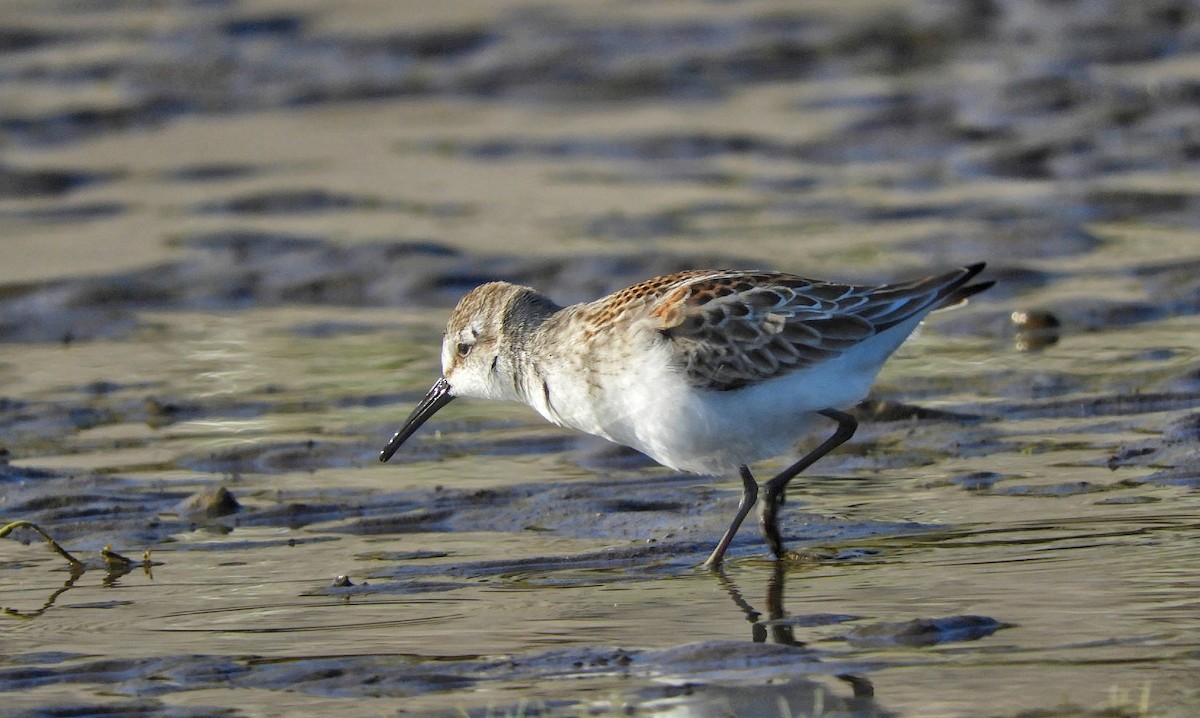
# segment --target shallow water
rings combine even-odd
[[[79,4],[10,2],[0,44],[0,517],[35,521],[88,566],[77,573],[25,528],[0,545],[0,686],[7,713],[151,715],[525,715],[1188,716],[1200,711],[1200,582],[1193,557],[1200,538],[1200,226],[1192,97],[1200,33],[1194,12],[1162,2],[1134,12],[1084,3],[898,4],[606,4],[442,3],[419,11],[364,1],[331,11],[321,3]],[[731,516],[739,492],[734,478],[681,476],[599,441],[550,428],[525,408],[461,400],[442,411],[387,465],[375,455],[436,376],[441,325],[457,296],[485,278],[529,282],[562,302],[588,299],[652,275],[691,266],[763,266],[843,279],[889,280],[985,259],[998,285],[963,309],[936,316],[885,368],[854,438],[793,485],[782,526],[794,559],[775,565],[751,526],[737,538],[723,574],[698,568]],[[98,555],[107,544],[135,562],[114,571]]]

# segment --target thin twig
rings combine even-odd
[[[0,528],[0,538],[4,538],[15,529],[24,527],[31,529],[39,534],[49,545],[53,550],[68,561],[71,565],[73,570],[83,570],[84,564],[67,551],[45,531],[37,525],[31,522],[23,520],[19,520],[10,523]]]

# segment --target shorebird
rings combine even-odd
[[[379,455],[386,462],[423,423],[458,396],[523,402],[552,422],[632,447],[671,469],[706,474],[738,471],[744,487],[736,515],[704,564],[717,566],[758,497],[760,486],[748,468],[751,463],[787,453],[804,429],[821,416],[837,423],[832,436],[764,484],[759,519],[767,544],[778,559],[786,555],[776,520],[789,481],[852,436],[858,421],[844,410],[863,399],[886,360],[932,310],[959,304],[994,282],[969,283],[985,266],[978,263],[941,275],[890,285],[849,285],[766,271],[690,270],[653,278],[592,302],[561,307],[532,288],[499,281],[478,286],[463,297],[450,316],[440,351],[443,373]]]

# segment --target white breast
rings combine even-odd
[[[821,418],[815,412],[826,408],[845,408],[863,399],[884,362],[915,326],[901,325],[868,340],[821,364],[736,390],[718,391],[699,389],[689,385],[672,360],[670,343],[648,332],[637,350],[596,352],[577,365],[556,364],[546,368],[543,373],[547,389],[531,390],[530,404],[551,421],[637,449],[670,468],[697,473],[728,473],[740,466],[790,452],[799,437]]]

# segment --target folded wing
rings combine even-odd
[[[673,286],[665,289],[649,311],[664,337],[675,344],[685,375],[694,386],[718,390],[730,390],[814,365],[838,355],[857,344],[892,327],[945,306],[956,304],[990,286],[990,282],[966,285],[983,267],[982,263],[941,275],[894,285],[850,285],[807,279],[787,274],[749,271],[716,271],[681,276]]]

